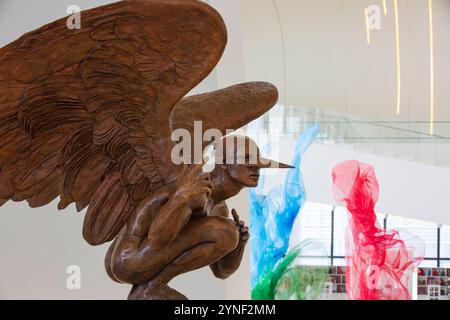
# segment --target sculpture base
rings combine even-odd
[[[175,290],[166,285],[160,285],[156,286],[150,283],[151,284],[146,284],[134,285],[128,297],[128,300],[188,300],[186,296]]]

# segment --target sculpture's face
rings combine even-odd
[[[260,151],[255,141],[245,136],[236,135],[232,136],[229,136],[221,140],[220,143],[215,144],[215,153],[216,161],[229,177],[243,187],[257,187],[259,180],[261,168],[277,167],[284,168],[292,168],[291,166],[268,159],[261,156]]]
[[[227,165],[227,171],[230,177],[244,187],[248,187],[252,188],[257,186],[259,181],[260,173],[260,169],[259,167],[240,164],[234,164],[232,165]]]
[[[255,187],[258,185],[260,174],[260,167],[257,163],[260,156],[260,152],[255,142],[247,137],[243,137],[240,142],[239,139],[234,140],[236,143],[234,147],[233,158],[232,163],[226,163],[226,170],[231,178],[242,186],[245,187]]]

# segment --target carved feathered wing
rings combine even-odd
[[[171,126],[172,130],[181,129],[186,129],[190,131],[192,136],[194,135],[194,121],[202,121],[202,131],[210,129],[218,129],[225,136],[227,130],[236,130],[246,125],[250,122],[260,117],[274,106],[278,99],[278,92],[276,87],[270,83],[262,82],[250,82],[211,92],[187,97],[178,102],[174,109],[171,119]],[[205,140],[204,144],[210,143]]]
[[[226,30],[220,15],[210,7],[198,1],[184,0],[133,0],[120,2],[81,13],[82,29],[69,31],[64,18],[23,36],[0,50],[0,205],[11,199],[15,201],[27,200],[31,207],[44,206],[60,196],[60,210],[75,201],[78,210],[89,207],[84,223],[83,235],[90,244],[97,245],[112,240],[125,223],[137,203],[176,176],[178,168],[174,168],[170,159],[171,148],[169,118],[175,104],[208,74],[218,62],[226,44]]]

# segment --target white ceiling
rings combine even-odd
[[[394,0],[386,0],[387,16],[383,12],[383,0],[241,0],[245,62],[245,75],[247,80],[265,80],[274,82],[280,89],[281,102],[285,104],[328,109],[337,112],[390,121],[423,122],[423,130],[428,132],[430,116],[430,54],[429,9],[427,0],[398,0],[398,11],[401,71],[400,114],[397,116],[397,66]],[[448,87],[450,81],[450,0],[433,0],[434,60],[434,77],[435,121],[443,121],[448,123],[435,123],[434,134],[450,136],[450,91]],[[364,8],[375,4],[381,8],[381,29],[371,31],[371,45],[367,44]]]

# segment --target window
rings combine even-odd
[[[426,259],[421,262],[420,267],[431,268],[431,267],[436,268],[437,266],[437,259],[429,259],[431,260]]]
[[[316,239],[322,242],[326,248],[328,257],[332,265],[337,266],[345,266],[345,246],[349,215],[346,208],[320,204],[310,202],[306,202],[298,218],[294,227],[291,242],[295,244],[307,239]],[[414,236],[419,236],[424,242],[425,246],[424,254],[425,258],[420,267],[441,267],[450,268],[450,226],[443,226],[438,228],[438,224],[395,216],[387,216],[383,214],[378,214],[377,219],[380,228],[385,229],[406,230],[406,234]]]
[[[440,266],[443,267],[450,267],[450,226],[441,226],[440,231],[440,250],[439,254],[440,258]]]
[[[425,243],[425,250],[424,254],[425,258],[437,259],[438,255],[437,246],[437,224],[428,222],[415,220],[411,219],[407,219],[402,217],[388,216],[387,223],[387,228],[390,229],[399,230],[404,229],[410,232],[412,235],[420,237]]]
[[[346,262],[345,258],[333,258],[333,264],[331,265],[336,266],[346,266]]]
[[[345,256],[345,246],[348,229],[348,214],[346,209],[342,207],[336,207],[334,210],[334,231],[333,233],[334,237],[333,246],[334,244],[333,252],[333,256],[338,257],[340,256],[343,257]]]
[[[299,226],[297,235],[299,236],[298,241],[293,240],[297,243],[304,240],[309,239],[316,239],[322,242],[326,249],[328,256],[330,255],[331,245],[331,221],[330,206],[326,205],[316,204],[317,203],[306,202],[303,208],[300,213],[299,218]]]

